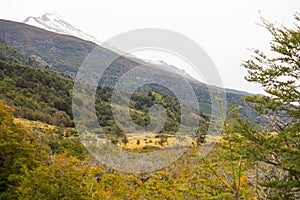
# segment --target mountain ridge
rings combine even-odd
[[[124,54],[124,53],[106,43],[103,43],[94,37],[90,35],[85,33],[64,20],[62,16],[58,13],[54,11],[48,12],[39,17],[35,17],[31,16],[26,18],[23,23],[56,33],[61,34],[72,36],[88,41],[89,41],[113,51],[119,54]],[[134,56],[130,54],[130,55],[126,54],[127,57],[138,60],[138,62],[145,62],[151,65],[156,65],[164,68],[172,72],[175,72],[188,79],[192,80],[196,79],[189,74],[184,70],[177,67],[169,64],[162,60],[151,60],[141,59]],[[251,93],[234,89],[228,88],[224,89],[229,92],[238,94],[242,92],[246,95],[251,95]]]
[[[53,32],[60,34],[68,35],[77,37],[87,41],[90,41],[100,46],[104,47],[113,51],[121,55],[125,54],[108,43],[103,42],[103,43],[94,37],[90,35],[85,33],[64,20],[61,15],[55,12],[49,12],[51,13],[46,13],[43,15],[39,17],[35,17],[31,16],[26,18],[23,22],[23,23],[40,28]],[[154,61],[150,60],[141,59],[131,54],[126,53],[126,57],[129,58],[129,57],[134,60],[137,59],[139,63],[140,62],[144,62],[148,63],[152,65],[157,65],[161,67],[176,73],[180,74],[186,78],[190,79],[194,79],[191,75],[185,72],[185,70],[177,68],[177,67],[169,64],[161,60]]]
[[[0,38],[9,45],[14,47],[23,53],[29,56],[33,55],[37,55],[48,63],[50,63],[53,69],[60,72],[69,74],[74,77],[79,67],[87,55],[96,47],[95,43],[77,38],[73,36],[59,34],[21,23],[4,20],[0,20]],[[121,76],[134,67],[138,66],[145,61],[135,58],[127,57],[124,55],[121,56],[111,64],[111,70],[106,70],[106,73],[104,77],[106,85],[113,87],[117,82]],[[214,86],[208,86],[204,83],[197,81],[194,78],[191,82],[199,100],[201,103],[202,109],[209,113],[210,111],[211,98],[207,87],[213,88],[213,90],[217,93],[222,91],[222,89]],[[240,105],[244,107],[243,113],[250,113],[251,116],[256,116],[254,111],[250,107],[252,106],[243,100],[243,96],[245,96],[245,92],[234,90],[234,92],[228,89],[225,97],[229,100],[230,105]],[[120,55],[115,52],[104,47],[98,46],[101,52],[108,61],[111,58]],[[167,73],[162,71],[154,73],[164,74],[162,76],[173,76],[173,84],[177,84],[176,79],[176,73]],[[105,64],[106,60],[103,60],[103,64]]]

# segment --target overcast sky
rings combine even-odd
[[[246,72],[240,65],[243,61],[250,57],[251,53],[247,48],[258,48],[267,51],[269,50],[269,42],[271,38],[268,32],[256,24],[261,22],[259,12],[263,15],[262,16],[272,22],[289,26],[293,23],[293,14],[300,11],[300,0],[253,0],[249,1],[233,0],[226,1],[218,0],[183,0],[179,1],[173,0],[105,0],[81,1],[53,0],[49,1],[33,0],[20,1],[14,0],[2,0],[0,10],[0,18],[16,21],[22,21],[29,16],[40,16],[46,12],[55,11],[59,13],[67,22],[102,41],[106,40],[113,36],[123,32],[139,28],[160,28],[167,29],[181,33],[198,43],[208,54],[215,64],[220,74],[225,87],[253,92],[262,92],[258,85],[247,83],[244,79]],[[149,51],[147,52],[138,52],[135,54],[153,60],[164,60],[171,64],[180,65],[181,68],[186,67],[173,57],[160,52]]]

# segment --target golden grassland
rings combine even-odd
[[[162,135],[164,136],[165,140],[162,141],[162,137],[158,137],[158,134],[152,133],[146,133],[142,132],[144,133],[127,134],[128,139],[128,143],[126,144],[120,142],[117,144],[119,148],[129,150],[141,149],[146,148],[162,148],[169,147],[173,145],[175,140],[175,135],[170,134],[166,134]],[[52,125],[47,124],[39,121],[35,121],[22,118],[14,118],[14,121],[21,124],[27,128],[31,129],[29,128],[41,129],[45,131],[49,130],[53,131],[58,129],[63,130],[62,132],[65,136],[69,129],[75,131],[75,129],[73,128],[65,128],[59,127]],[[206,143],[211,144],[209,143],[221,141],[220,140],[220,136],[214,136],[208,135],[206,138]],[[195,139],[191,141],[191,146],[196,145],[196,141]]]
[[[14,118],[14,122],[17,123],[21,124],[26,128],[29,130],[33,130],[38,131],[36,130],[43,132],[54,132],[61,135],[61,136],[68,137],[78,137],[78,135],[74,133],[76,133],[76,132],[75,128],[66,127],[61,127],[53,125],[50,125],[39,121],[35,121],[22,118]]]

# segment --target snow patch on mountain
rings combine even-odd
[[[150,60],[142,59],[146,62],[152,65],[158,66],[166,70],[174,73],[174,72],[186,78],[191,80],[195,80],[195,78],[194,78],[183,69],[180,69],[173,65],[169,64],[166,62],[162,60]]]
[[[64,20],[58,13],[54,12],[49,12],[51,13],[46,13],[43,15],[39,17],[35,17],[31,16],[26,18],[23,22],[24,23],[53,32],[61,34],[71,35],[80,38],[84,40],[91,41],[97,44],[99,44],[102,42],[92,36],[87,34],[76,28]]]

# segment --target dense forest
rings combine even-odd
[[[90,154],[81,142],[73,121],[72,110],[72,95],[73,79],[67,74],[58,72],[13,48],[4,42],[0,41],[0,189],[0,199],[236,199],[300,199],[300,93],[299,89],[300,71],[300,14],[295,14],[295,27],[289,28],[277,26],[263,19],[262,24],[273,36],[270,46],[274,57],[266,55],[261,51],[254,49],[252,58],[241,64],[249,71],[246,80],[260,84],[268,95],[262,96],[249,96],[244,99],[251,102],[258,115],[265,119],[265,123],[257,123],[241,114],[242,107],[233,105],[228,111],[223,127],[219,127],[224,135],[218,137],[218,142],[208,156],[202,157],[199,153],[210,138],[205,134],[211,121],[209,114],[190,112],[199,118],[199,127],[195,138],[189,149],[179,159],[168,166],[151,173],[130,174],[110,168]],[[180,123],[180,103],[171,95],[157,91],[141,89],[133,94],[130,100],[130,114],[135,123],[145,127],[150,122],[149,108],[156,103],[167,109],[167,119],[162,130],[158,134],[157,145],[153,144],[155,139],[135,140],[133,145],[115,122],[112,114],[110,101],[113,89],[108,86],[98,86],[95,106],[99,123],[103,128],[107,137],[120,148],[139,153],[149,152],[167,145],[168,137],[172,137],[172,133],[176,132]],[[84,103],[81,99],[73,98],[74,103],[79,106]]]

